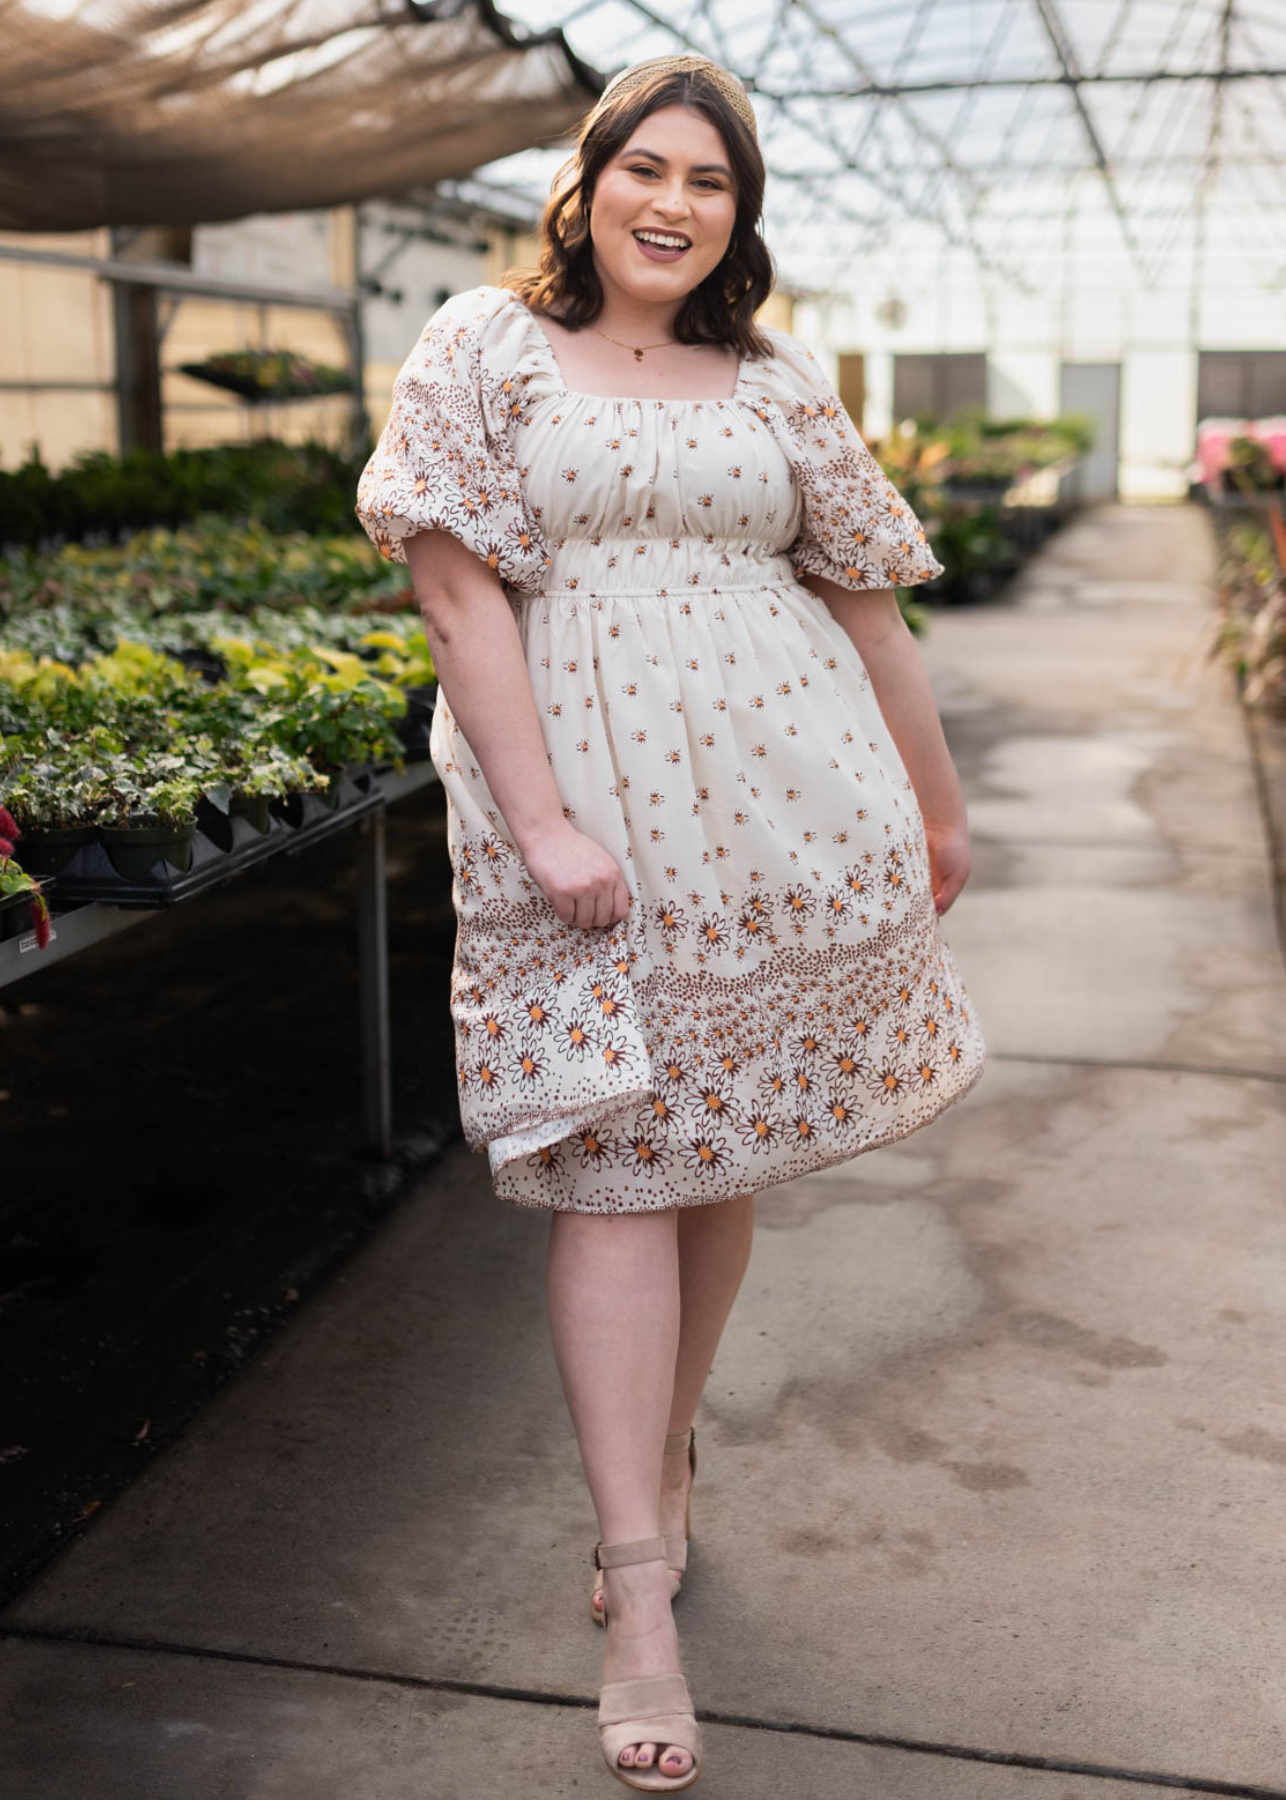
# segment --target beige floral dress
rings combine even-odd
[[[477,762],[440,692],[432,726],[432,758],[445,790],[458,929],[451,992],[461,1118],[469,1147],[487,1151],[496,1193],[517,1204],[589,1213],[625,1213],[709,1203],[766,1188],[893,1141],[926,1124],[979,1080],[986,1052],[980,1023],[937,923],[921,811],[859,652],[828,610],[796,577],[813,571],[852,591],[915,584],[941,573],[918,519],[872,458],[812,354],[790,334],[771,329],[772,358],[744,361],[731,399],[643,399],[568,392],[539,320],[509,290],[485,284],[450,297],[430,320],[397,376],[389,419],[359,483],[357,515],[384,557],[405,561],[404,539],[429,526],[451,531],[497,573],[513,608],[552,768],[568,820],[615,856],[633,900],[615,927],[566,926],[529,875]]]

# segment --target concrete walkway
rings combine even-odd
[[[925,650],[970,802],[976,872],[945,926],[988,1033],[992,1063],[974,1094],[905,1142],[759,1196],[756,1250],[703,1403],[690,1581],[677,1610],[689,1678],[707,1725],[707,1800],[1144,1800],[1178,1792],[1286,1796],[1286,1384],[1282,1377],[1286,1274],[1286,991],[1247,739],[1225,675],[1192,654],[1210,605],[1211,535],[1198,509],[1102,507],[1055,539],[1004,602],[940,616]],[[0,1788],[7,1800],[476,1800],[616,1793],[593,1732],[602,1643],[586,1615],[594,1525],[543,1321],[544,1218],[495,1201],[482,1159],[458,1149],[200,1418],[0,1618]]]

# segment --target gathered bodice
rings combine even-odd
[[[743,360],[734,394],[728,398],[671,399],[597,395],[567,389],[548,338],[536,319],[519,303],[526,325],[519,371],[524,399],[509,428],[520,439],[525,496],[540,525],[551,560],[541,589],[545,594],[592,591],[667,595],[684,590],[771,584],[792,578],[787,549],[798,533],[801,507],[792,464],[754,406],[754,365]]]

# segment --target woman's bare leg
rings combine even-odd
[[[754,1195],[747,1193],[731,1200],[679,1209],[678,1226],[681,1318],[667,1433],[685,1431],[692,1422],[726,1323],[749,1262],[754,1222]],[[691,1472],[688,1457],[663,1457],[660,1500],[660,1530],[680,1537],[684,1531]]]
[[[576,1434],[603,1542],[629,1541],[658,1535],[661,1464],[680,1338],[680,1280],[675,1209],[645,1214],[601,1216],[555,1212],[551,1218],[546,1271],[547,1300],[554,1354]],[[666,1565],[658,1560],[604,1570],[608,1622],[604,1682],[669,1672],[680,1667]],[[688,1750],[643,1743],[623,1749],[618,1761],[680,1777],[692,1768]]]
[[[726,1201],[678,1209],[677,1222],[680,1320],[666,1433],[684,1431],[691,1424],[725,1325],[743,1278],[751,1250],[754,1216],[754,1196],[748,1193]],[[665,1534],[683,1535],[692,1472],[687,1457],[670,1456],[662,1458],[659,1506],[660,1530]]]
[[[667,1434],[682,1431],[691,1424],[728,1317],[746,1271],[751,1251],[754,1221],[754,1195],[749,1193],[724,1201],[679,1209],[677,1225],[681,1315]]]

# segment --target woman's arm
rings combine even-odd
[[[800,580],[824,602],[857,649],[869,673],[881,711],[909,774],[924,821],[931,865],[933,892],[938,914],[946,913],[969,877],[970,859],[965,803],[959,779],[948,750],[923,660],[901,613],[893,589],[854,592],[808,572]]]
[[[501,583],[476,555],[449,532],[431,528],[406,538],[406,555],[442,695],[474,755],[528,871],[566,924],[608,926],[626,915],[631,897],[618,865],[605,848],[573,827],[565,816],[549,761],[516,621]]]

